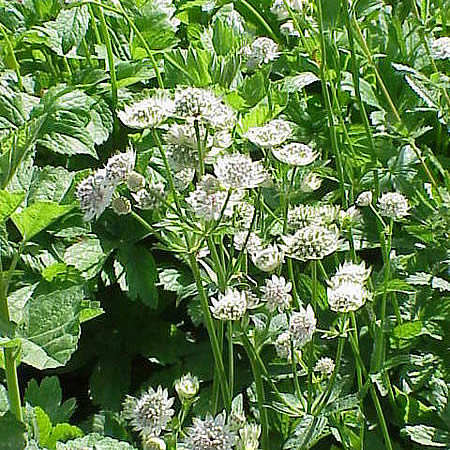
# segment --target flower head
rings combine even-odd
[[[273,61],[278,58],[280,54],[278,46],[272,39],[265,37],[260,37],[255,40],[252,44],[247,46],[243,48],[242,53],[248,69],[253,70],[256,68]]]
[[[166,429],[167,425],[175,411],[171,408],[175,399],[168,396],[168,390],[159,386],[156,391],[152,387],[138,399],[127,395],[124,405],[123,413],[125,418],[129,420],[134,429],[139,432],[144,436],[159,436],[162,431]]]
[[[108,177],[105,169],[99,169],[92,175],[83,180],[78,186],[76,196],[80,203],[80,207],[84,213],[84,220],[89,221],[94,218],[97,219],[111,203],[112,196],[116,186],[111,181]]]
[[[329,376],[333,373],[335,366],[334,360],[328,357],[321,357],[316,363],[314,367],[314,371],[320,372],[321,375],[325,377],[325,376]]]
[[[214,165],[214,173],[224,186],[231,187],[236,189],[255,188],[262,184],[268,180],[268,174],[260,161],[252,161],[249,156],[238,153],[219,157]]]
[[[357,310],[364,305],[367,300],[371,298],[370,294],[361,282],[353,281],[350,279],[344,279],[339,281],[335,281],[333,276],[330,281],[327,289],[328,303],[332,311],[345,313],[348,312],[352,312]]]
[[[232,449],[236,442],[236,437],[235,433],[231,431],[228,425],[226,425],[226,418],[224,413],[221,413],[214,418],[208,415],[204,420],[196,418],[193,419],[193,426],[187,429],[185,440],[184,442],[189,450],[232,450]]]
[[[130,213],[131,211],[131,202],[125,197],[122,196],[112,199],[111,205],[114,212],[119,215],[125,215]]]
[[[148,186],[147,189],[141,189],[135,193],[132,193],[132,197],[136,202],[136,206],[141,209],[145,210],[158,208],[161,204],[165,196],[165,188],[163,183],[159,182],[157,183],[153,183]]]
[[[449,59],[450,57],[450,37],[440,37],[433,42],[431,48],[431,53],[434,59]]]
[[[257,424],[245,424],[239,431],[239,440],[237,446],[237,450],[258,450],[259,446],[259,440],[261,433],[261,426]]]
[[[310,164],[316,160],[319,154],[315,151],[309,146],[305,144],[299,143],[291,143],[279,148],[272,149],[273,155],[280,161],[284,163],[296,166],[305,166]]]
[[[369,206],[372,202],[372,192],[370,191],[365,191],[361,193],[360,193],[356,200],[356,205],[359,207],[364,207]]]
[[[259,269],[265,272],[270,272],[274,270],[282,264],[284,259],[284,254],[282,250],[275,244],[271,244],[251,254],[251,258],[254,265]]]
[[[275,349],[278,357],[286,360],[291,361],[292,357],[291,346],[291,335],[289,331],[285,331],[278,336],[274,343]]]
[[[243,427],[246,423],[246,418],[243,405],[243,394],[239,394],[232,400],[231,410],[228,419],[228,425],[232,431],[237,431]]]
[[[262,241],[257,234],[248,230],[242,230],[244,231],[239,231],[234,234],[233,239],[233,244],[236,250],[240,251],[244,250],[250,254],[254,254],[262,249],[263,247]]]
[[[263,148],[270,148],[278,146],[282,144],[292,136],[293,128],[290,122],[280,119],[275,119],[262,126],[249,128],[245,136],[253,143]]]
[[[288,293],[292,290],[292,282],[286,282],[285,278],[281,276],[272,275],[271,279],[266,279],[265,285],[261,290],[264,294],[263,298],[267,303],[267,307],[270,311],[274,311],[276,308],[280,312],[282,312],[289,308],[292,300],[292,296]]]
[[[276,15],[279,20],[283,20],[289,17],[289,12],[285,4],[284,0],[274,0],[272,7],[270,9],[271,12]],[[287,3],[290,9],[294,11],[301,11],[304,5],[305,0],[287,0],[286,4]]]
[[[300,348],[304,346],[307,342],[311,341],[313,335],[316,329],[316,325],[317,321],[313,310],[310,304],[308,304],[307,308],[300,307],[300,311],[294,311],[291,316],[289,324],[289,331],[292,337],[293,342],[295,347]]]
[[[146,183],[146,180],[144,176],[137,172],[132,171],[128,176],[126,181],[128,189],[133,192],[136,192],[144,188]]]
[[[382,194],[378,201],[378,206],[380,214],[387,217],[397,220],[402,218],[409,214],[408,211],[409,209],[408,200],[403,194],[395,192],[389,192]]]
[[[335,281],[332,283],[337,283],[341,281],[346,280],[362,283],[366,282],[370,275],[371,269],[365,267],[365,262],[363,261],[359,264],[354,263],[352,262],[346,261],[339,266],[335,274],[332,278]]]
[[[217,299],[213,298],[212,301],[212,306],[209,306],[214,317],[219,320],[232,320],[230,321],[238,320],[245,314],[247,307],[246,292],[231,288],[227,288],[224,295],[220,292]]]
[[[311,225],[328,226],[335,224],[339,221],[341,210],[339,206],[335,205],[305,205],[301,204],[288,209],[288,227],[292,230],[297,230]]]
[[[339,241],[339,236],[337,227],[333,226],[325,226],[313,224],[300,229],[292,235],[282,237],[285,243],[284,248],[287,256],[303,261],[314,259],[321,259],[337,250]]]
[[[199,390],[199,381],[197,377],[192,375],[189,373],[179,378],[175,383],[175,389],[179,397],[182,402],[189,400],[195,397]]]
[[[134,150],[130,149],[125,152],[119,153],[109,158],[109,159],[105,167],[106,172],[106,176],[110,179],[112,183],[116,183],[116,184],[127,181],[128,176],[132,173],[135,165],[136,155]]]

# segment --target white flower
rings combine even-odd
[[[132,171],[128,176],[126,181],[127,185],[127,186],[132,192],[136,192],[144,188],[146,183],[146,180],[144,176],[137,172]]]
[[[284,0],[274,0],[273,4],[270,10],[272,13],[276,15],[279,20],[283,20],[289,17],[289,12],[285,4]],[[307,1],[308,0],[287,0],[287,3],[290,9],[294,11],[301,11]]]
[[[278,46],[272,39],[265,37],[260,37],[255,40],[252,44],[247,46],[242,49],[242,53],[248,69],[253,70],[258,67],[273,61],[278,58],[280,54]]]
[[[278,357],[286,360],[291,361],[292,357],[291,346],[291,335],[289,331],[285,331],[279,335],[274,343],[275,349]]]
[[[130,149],[125,152],[119,153],[109,158],[107,163],[105,167],[106,172],[106,176],[111,180],[111,182],[116,184],[127,181],[128,176],[132,173],[135,165],[136,155],[134,150]]]
[[[158,208],[161,204],[165,196],[164,188],[165,188],[163,183],[159,182],[157,183],[153,183],[146,189],[142,189],[135,193],[132,193],[132,197],[136,202],[136,206],[141,209],[145,210]]]
[[[269,148],[281,145],[292,136],[293,128],[290,122],[279,119],[275,119],[260,127],[255,127],[249,128],[245,136],[253,143],[263,148]]]
[[[307,308],[300,307],[300,309],[298,312],[294,311],[291,316],[289,324],[289,331],[293,341],[294,347],[299,348],[303,347],[307,342],[311,341],[313,335],[316,329],[316,325],[317,321],[313,310],[310,304],[308,304]]]
[[[372,192],[370,191],[365,191],[361,193],[360,193],[356,200],[356,205],[359,207],[364,207],[369,206],[372,202]]]
[[[288,309],[289,309],[292,300],[292,296],[288,293],[292,290],[292,282],[287,282],[283,276],[279,277],[273,274],[271,279],[266,279],[265,286],[260,289],[264,294],[263,298],[267,303],[267,307],[270,311],[274,311],[277,308],[280,313]]]
[[[188,428],[184,442],[188,450],[232,450],[232,449],[236,442],[236,434],[230,430],[228,425],[225,422],[226,418],[224,413],[222,413],[213,418],[209,415],[203,420],[196,418],[193,419],[193,426]]]
[[[365,267],[365,262],[363,261],[359,264],[354,263],[349,261],[345,261],[344,263],[339,266],[335,274],[331,279],[339,282],[342,280],[348,280],[360,283],[366,282],[370,275],[371,269]]]
[[[333,280],[334,276],[330,281],[327,289],[328,303],[332,311],[345,313],[355,311],[362,307],[367,300],[371,298],[370,294],[361,282],[352,281],[351,279],[343,279],[339,281]]]
[[[305,205],[301,204],[288,209],[288,227],[292,230],[296,230],[312,225],[328,226],[337,223],[340,217],[341,211],[340,207],[336,205]]]
[[[315,173],[311,172],[304,176],[304,177],[301,184],[301,190],[306,193],[315,191],[315,190],[319,189],[322,183],[322,179]]]
[[[236,189],[255,188],[264,183],[268,180],[268,174],[261,162],[252,160],[249,156],[238,153],[219,157],[214,165],[214,172],[217,178],[221,181],[224,186],[231,187]]]
[[[119,215],[125,215],[130,213],[131,211],[131,202],[125,197],[120,196],[113,199],[112,200],[111,205],[114,212]]]
[[[143,450],[166,450],[167,448],[166,444],[165,443],[161,438],[153,436],[144,436],[142,442],[143,446]]]
[[[99,169],[92,175],[83,180],[77,187],[76,197],[80,203],[80,207],[84,213],[84,221],[89,221],[94,218],[97,219],[111,203],[112,196],[116,186],[111,181],[107,176],[105,169]]]
[[[176,144],[170,144],[165,147],[165,153],[169,164],[171,168],[175,172],[179,171],[186,168],[196,168],[198,165],[198,155],[197,150],[187,146]]]
[[[195,397],[199,390],[199,381],[197,377],[192,375],[189,373],[179,378],[175,383],[175,389],[179,397],[182,402],[189,400]]]
[[[274,270],[278,267],[283,263],[284,257],[283,251],[279,249],[279,248],[276,244],[272,244],[265,247],[260,250],[258,250],[251,254],[251,258],[254,265],[260,270],[266,272],[270,272]]]
[[[242,230],[244,231],[239,231],[234,234],[233,239],[233,244],[236,250],[240,251],[244,250],[249,253],[253,254],[263,249],[263,245],[262,240],[254,232],[250,232],[247,230]],[[245,243],[245,248],[243,247]]]
[[[300,229],[294,235],[284,236],[283,240],[285,244],[284,248],[286,255],[292,258],[304,261],[312,259],[321,259],[329,255],[337,250],[339,241],[338,229],[334,226],[329,227],[313,224]]]
[[[174,105],[173,101],[169,98],[167,94],[163,92],[158,92],[154,97],[148,98],[130,105],[125,105],[124,110],[118,112],[118,117],[122,122],[125,125],[131,128],[141,129],[160,126],[159,125],[163,122],[173,113]]]
[[[299,143],[291,143],[279,148],[272,149],[273,155],[280,161],[284,163],[296,166],[303,166],[308,165],[315,161],[319,154],[315,151],[309,146],[305,144]]]
[[[314,371],[320,372],[320,373],[323,377],[330,376],[333,372],[335,368],[335,365],[334,360],[328,357],[321,357],[316,363],[314,367]]]
[[[218,298],[212,298],[212,306],[209,306],[214,317],[219,320],[239,320],[245,313],[247,308],[246,293],[233,288],[226,288],[225,294],[219,293]]]
[[[206,220],[218,220],[223,210],[224,217],[232,217],[234,205],[238,203],[242,198],[242,193],[239,191],[235,191],[230,194],[228,192],[221,184],[219,180],[211,175],[207,174],[199,181],[195,191],[191,192],[186,200],[186,202],[190,204],[196,216],[203,218]]]
[[[168,396],[168,390],[158,386],[156,391],[150,387],[147,392],[142,395],[139,399],[129,396],[125,398],[123,414],[125,418],[129,420],[134,429],[144,436],[159,436],[162,431],[166,429],[167,425],[175,411],[171,408],[175,399]]]
[[[389,192],[382,194],[378,201],[378,206],[380,214],[387,217],[397,220],[402,218],[409,214],[408,211],[409,209],[408,200],[403,194],[395,192]]]
[[[259,446],[259,440],[261,433],[261,426],[257,424],[245,424],[239,431],[239,440],[237,446],[237,450],[258,450]]]
[[[299,31],[295,28],[294,22],[290,20],[280,25],[280,33],[286,36],[290,36],[299,37],[300,35]]]
[[[431,53],[434,59],[449,59],[450,57],[450,37],[440,37],[433,42],[431,48]]]

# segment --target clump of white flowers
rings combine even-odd
[[[295,348],[301,348],[307,343],[311,341],[314,333],[316,329],[317,320],[315,316],[314,311],[309,303],[305,310],[305,308],[301,306],[299,311],[292,312],[289,323],[289,332],[293,342]]]
[[[128,175],[126,182],[128,189],[133,192],[136,192],[144,188],[146,184],[146,180],[144,176],[137,172],[133,171]]]
[[[436,59],[449,59],[450,57],[450,37],[441,37],[433,41],[431,48],[431,53],[433,58]]]
[[[345,313],[355,311],[362,307],[371,297],[370,292],[366,288],[365,284],[370,274],[370,269],[366,269],[364,262],[357,264],[350,262],[346,262],[337,269],[336,273],[328,282],[327,294],[328,298],[328,303],[332,311]]]
[[[243,48],[242,53],[244,59],[247,67],[249,70],[253,70],[258,67],[271,62],[278,58],[280,54],[278,46],[272,39],[265,37],[261,37],[256,39],[253,43]]]
[[[330,376],[333,372],[335,368],[335,365],[334,360],[328,357],[321,357],[316,363],[314,367],[314,371],[318,372],[324,377]]]
[[[280,119],[275,119],[260,127],[253,127],[249,128],[245,135],[253,143],[263,148],[270,148],[278,146],[282,144],[292,136],[293,131],[293,127],[290,122]]]
[[[296,166],[305,166],[310,164],[316,160],[319,154],[315,151],[309,146],[305,144],[299,143],[291,143],[278,148],[273,148],[272,153],[276,159],[284,163]]]
[[[214,317],[219,320],[229,320],[233,321],[238,320],[246,313],[247,305],[246,292],[231,288],[227,288],[224,294],[219,293],[217,299],[213,298],[212,301],[212,306],[209,306]]]
[[[323,205],[306,205],[302,204],[289,208],[288,212],[287,221],[289,229],[294,230],[294,231],[311,225],[328,226],[338,223],[342,212],[341,208],[336,205],[331,205],[327,204]]]
[[[261,238],[257,234],[253,232],[249,232],[248,230],[243,230],[235,233],[233,237],[233,244],[237,251],[244,251],[253,254],[263,249],[263,244]]]
[[[179,378],[175,383],[175,389],[181,401],[184,402],[193,399],[197,394],[199,390],[199,381],[197,377],[192,375],[189,373]]]
[[[125,152],[119,153],[111,157],[108,161],[105,167],[106,175],[111,182],[111,183],[116,184],[127,181],[128,177],[134,169],[136,157],[134,150],[130,149]]]
[[[279,313],[289,309],[292,299],[290,292],[292,289],[292,282],[286,282],[285,278],[281,276],[279,277],[276,275],[272,275],[271,279],[266,279],[265,286],[260,289],[263,293],[263,300],[265,300],[267,308],[271,311],[278,309]]]
[[[255,188],[266,182],[269,177],[267,172],[260,161],[254,161],[247,155],[236,153],[219,157],[214,165],[214,172],[216,176],[224,186],[238,189]]]
[[[131,202],[126,197],[120,196],[119,197],[113,198],[111,204],[111,206],[114,212],[118,215],[125,215],[130,213],[131,211]]]
[[[170,98],[168,94],[163,91],[158,91],[153,97],[147,98],[129,105],[125,105],[123,110],[118,112],[118,117],[123,124],[131,128],[139,129],[154,128],[162,124],[167,118],[173,114],[174,108],[174,102]]]
[[[333,226],[325,226],[312,224],[300,229],[296,233],[292,235],[283,236],[284,246],[284,250],[287,256],[303,261],[314,259],[321,259],[329,255],[337,250],[339,242],[339,233],[337,227]]]
[[[145,210],[155,209],[159,207],[163,202],[165,198],[165,185],[161,182],[152,182],[147,188],[141,189],[131,195],[135,201],[138,208]]]
[[[187,429],[184,443],[189,450],[231,450],[235,444],[237,439],[236,433],[232,432],[226,422],[226,418],[225,413],[221,413],[214,418],[209,415],[204,419],[194,418],[193,421],[193,425]]]
[[[306,193],[315,191],[320,188],[321,184],[322,184],[322,180],[320,176],[314,172],[310,172],[304,176],[301,183],[301,190]]]
[[[270,244],[266,246],[259,249],[251,254],[251,259],[254,265],[260,270],[266,272],[270,272],[276,269],[282,264],[284,259],[284,255],[283,250],[279,248],[277,244]]]
[[[389,192],[382,194],[378,201],[378,206],[380,214],[387,217],[391,218],[395,220],[401,219],[409,214],[409,207],[408,200],[403,194],[396,192]]]
[[[129,420],[134,430],[138,431],[143,436],[159,436],[163,430],[165,430],[175,411],[171,408],[175,399],[168,396],[168,390],[160,386],[155,390],[151,387],[138,399],[131,396],[127,396],[124,402],[123,413],[124,417]]]
[[[291,340],[291,335],[289,331],[285,331],[278,335],[278,336],[274,343],[275,350],[279,358],[284,359],[288,361],[292,361]]]

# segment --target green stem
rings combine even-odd
[[[224,269],[221,263],[221,261],[217,251],[216,245],[212,237],[208,235],[207,239],[208,245],[209,251],[210,249],[212,259],[214,263],[214,268],[217,274],[218,280],[218,284],[219,290],[224,291],[227,285],[227,281]]]
[[[94,12],[92,4],[88,4],[88,7],[91,20],[92,26],[97,44],[101,46],[102,42],[99,30],[96,22],[96,18]],[[102,7],[103,6],[99,2],[98,6]]]
[[[293,304],[296,309],[299,309],[300,304],[299,301],[299,296],[297,288],[294,274],[294,270],[293,263],[292,259],[288,257],[287,260],[289,279],[292,284]]]
[[[233,339],[233,323],[232,321],[228,321],[227,325],[228,331],[227,329],[228,337],[228,346],[229,368],[229,388],[231,397],[233,397],[234,389],[234,362]]]
[[[239,4],[239,3],[243,5],[250,13],[250,14],[254,16],[255,20],[263,27],[268,34],[273,40],[278,41],[278,39],[271,27],[264,18],[258,11],[249,1],[245,0],[236,0],[235,4],[236,3]]]

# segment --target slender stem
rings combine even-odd
[[[293,302],[295,308],[298,309],[300,305],[299,300],[299,296],[297,288],[294,274],[294,270],[293,263],[292,259],[288,257],[287,260],[289,279],[292,284]]]
[[[278,39],[271,27],[264,18],[258,11],[249,1],[245,0],[238,0],[234,3],[240,3],[245,7],[247,8],[249,12],[253,15],[257,22],[263,27],[270,37],[276,41],[278,41]]]
[[[228,331],[227,329],[228,337],[228,346],[229,368],[229,388],[231,397],[233,397],[234,389],[234,362],[233,339],[233,323],[232,321],[228,321],[227,325]]]
[[[88,4],[88,7],[91,20],[92,26],[97,44],[101,46],[102,42],[99,30],[97,24],[92,4]],[[102,6],[99,2],[98,6]]]
[[[217,252],[216,244],[211,236],[208,236],[207,240],[209,249],[214,263],[214,268],[217,273],[218,281],[218,286],[221,291],[224,291],[227,285],[227,281],[225,272],[223,267],[219,256]]]

